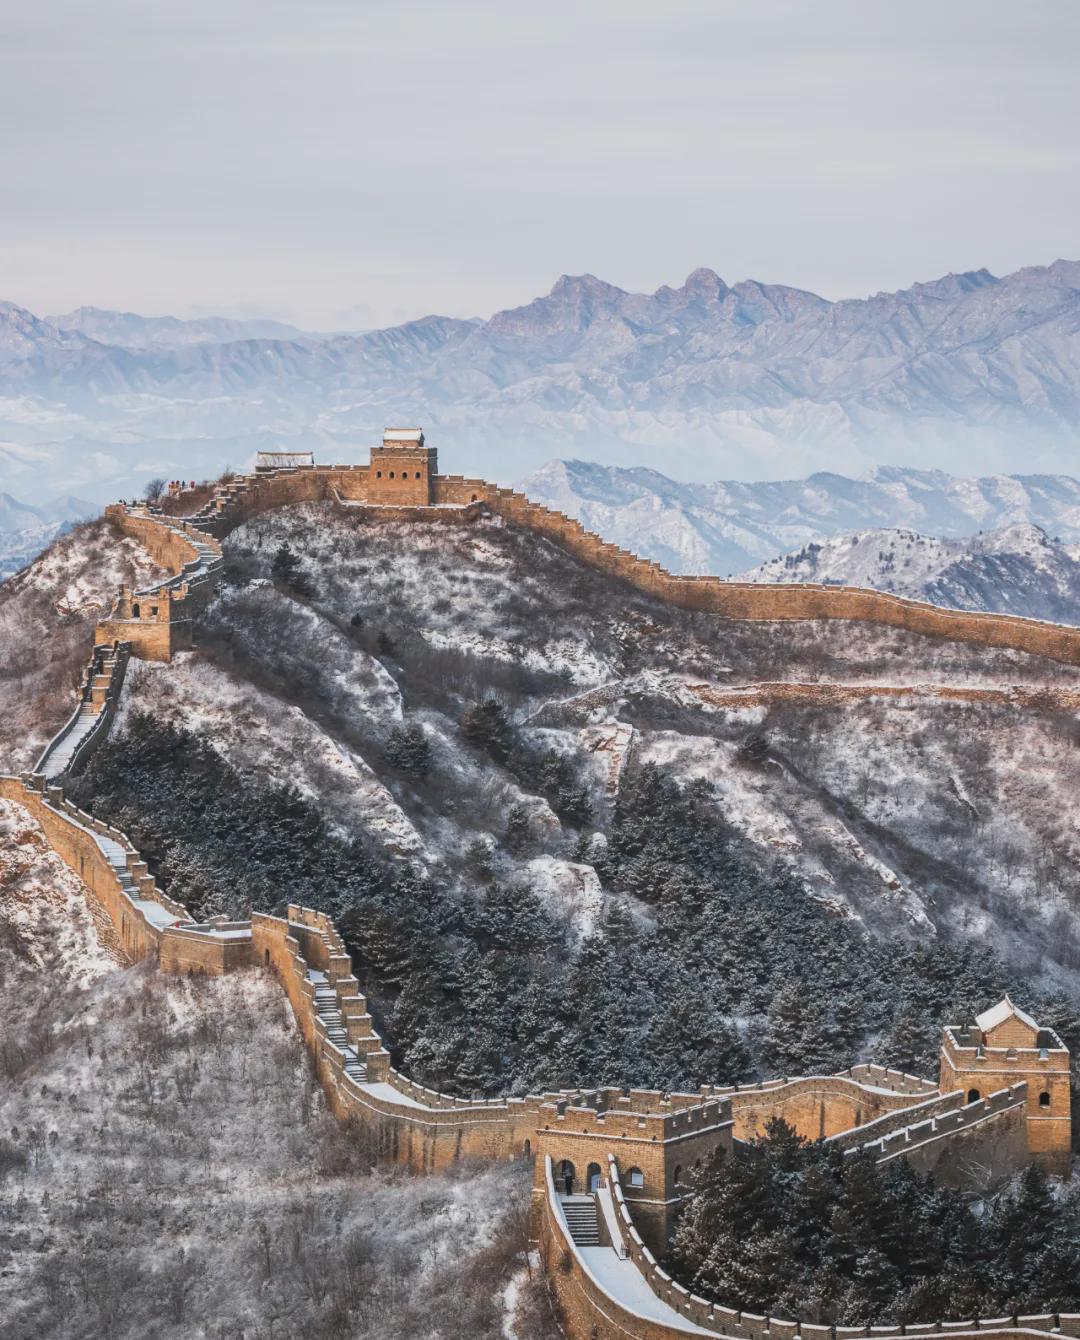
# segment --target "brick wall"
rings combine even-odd
[[[1080,664],[1080,629],[1005,615],[954,611],[867,589],[793,584],[774,586],[723,581],[715,577],[679,577],[585,530],[578,521],[528,500],[524,495],[479,479],[437,474],[431,481],[430,499],[381,496],[378,501],[464,505],[480,502],[513,523],[545,536],[582,560],[648,594],[678,606],[744,620],[767,621],[834,619],[872,622],[928,636],[1019,650],[1070,664]],[[252,513],[298,501],[340,498],[357,501],[374,500],[367,467],[314,467],[267,476],[246,476],[239,484],[247,492],[221,509],[214,533],[222,534]]]
[[[763,1133],[769,1120],[779,1116],[801,1135],[809,1139],[827,1138],[876,1120],[886,1114],[907,1109],[918,1103],[923,1096],[918,1092],[890,1091],[839,1076],[820,1076],[739,1089],[729,1094],[736,1138],[747,1140]]]

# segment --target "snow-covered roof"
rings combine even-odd
[[[384,429],[383,442],[416,441],[423,441],[423,431],[419,428],[389,428]]]
[[[1010,998],[1006,995],[1001,1002],[976,1017],[976,1024],[984,1033],[991,1031],[1010,1018],[1015,1018],[1029,1027],[1035,1032],[1039,1032],[1039,1026],[1034,1019],[1011,1002]]]
[[[256,458],[256,468],[284,468],[310,466],[314,464],[314,452],[288,452],[258,451]]]

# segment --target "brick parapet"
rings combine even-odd
[[[1020,616],[954,610],[871,589],[819,584],[763,584],[725,581],[716,577],[672,575],[653,560],[645,560],[585,529],[577,520],[528,499],[523,493],[478,479],[454,475],[434,475],[428,501],[437,505],[482,502],[504,518],[553,540],[583,561],[624,581],[647,594],[681,607],[748,621],[833,620],[863,621],[901,628],[917,634],[1018,650],[1071,664],[1080,664],[1080,628]],[[252,513],[292,502],[326,500],[335,494],[343,500],[372,501],[367,467],[311,466],[242,477],[229,495],[219,498],[214,521],[207,522],[219,536]]]

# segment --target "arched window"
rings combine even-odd
[[[377,469],[376,474],[376,478],[382,478],[382,471]]]
[[[471,501],[474,502],[478,501],[478,496],[474,493],[471,497]]]
[[[570,1160],[564,1159],[560,1165],[558,1180],[562,1187],[564,1194],[569,1195],[573,1194],[575,1179],[575,1169],[573,1164]]]
[[[136,603],[132,605],[132,618],[140,618],[140,605]]]
[[[1043,1108],[1048,1108],[1051,1103],[1051,1096],[1049,1092],[1045,1091],[1040,1093],[1039,1098],[1039,1106]]]
[[[981,1093],[976,1087],[969,1090],[967,1097],[967,1101],[969,1104],[981,1100]]]
[[[523,1155],[528,1158],[531,1154],[531,1139],[525,1138],[523,1146]]]
[[[673,1176],[673,1182],[676,1187],[682,1184],[682,1169],[681,1165],[676,1165]]]
[[[587,1191],[592,1192],[598,1190],[600,1186],[601,1178],[601,1170],[599,1165],[595,1163],[589,1163],[587,1173]]]
[[[628,1183],[631,1188],[642,1188],[644,1185],[644,1175],[641,1169],[633,1166],[628,1173]]]
[[[421,477],[421,472],[416,470],[415,475],[415,477],[418,481]]]
[[[270,961],[270,952],[268,948],[264,949],[264,957],[265,965],[269,967]]]
[[[395,476],[395,471],[391,470],[389,473],[389,478],[394,480]]]

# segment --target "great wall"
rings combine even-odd
[[[164,971],[218,974],[251,966],[274,972],[282,983],[333,1113],[356,1124],[379,1156],[422,1174],[468,1159],[533,1160],[533,1233],[571,1340],[670,1340],[689,1335],[824,1340],[947,1332],[961,1336],[1053,1333],[1080,1337],[1080,1315],[1053,1314],[907,1326],[833,1327],[754,1315],[690,1294],[660,1266],[679,1208],[693,1192],[693,1170],[713,1155],[760,1133],[772,1116],[782,1116],[799,1134],[888,1161],[900,1157],[956,1186],[1002,1176],[1036,1158],[1054,1174],[1067,1175],[1071,1165],[1070,1055],[1057,1035],[1005,1000],[967,1024],[944,1027],[937,1082],[862,1064],[842,1073],[680,1093],[602,1088],[470,1101],[425,1089],[396,1071],[376,1029],[344,945],[328,916],[291,904],[283,917],[254,912],[249,922],[195,922],[161,890],[127,837],[66,801],[56,779],[79,770],[109,729],[130,655],[163,662],[194,643],[195,620],[216,593],[222,567],[221,538],[248,515],[299,501],[334,501],[365,516],[466,524],[488,512],[547,536],[580,558],[662,600],[739,619],[863,619],[937,636],[1008,647],[1080,665],[1080,630],[1007,616],[963,614],[867,591],[819,587],[766,587],[676,576],[601,541],[568,518],[482,481],[437,475],[436,456],[419,431],[390,430],[366,467],[317,467],[309,461],[280,460],[212,491],[172,489],[167,505],[174,513],[201,496],[204,504],[187,517],[118,504],[106,510],[119,529],[141,542],[170,577],[143,590],[124,589],[95,634],[95,648],[73,713],[28,774],[0,777],[0,797],[26,807],[60,857],[82,880],[94,918],[113,927],[119,951],[128,962],[152,958]]]

